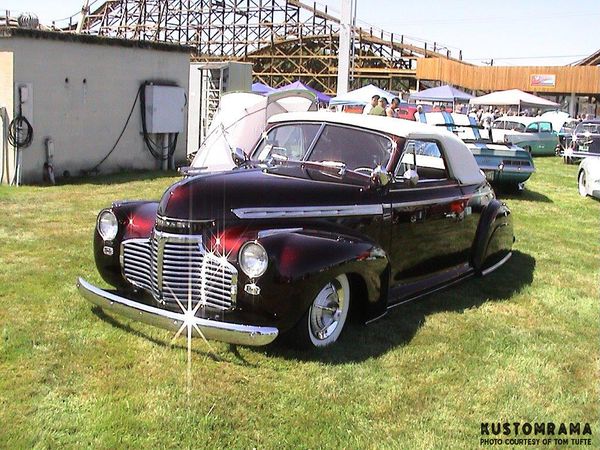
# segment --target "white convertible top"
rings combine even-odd
[[[461,184],[478,184],[485,180],[473,155],[462,141],[452,133],[444,129],[426,124],[395,118],[357,114],[325,112],[305,112],[301,113],[289,113],[279,114],[270,118],[268,122],[272,124],[287,122],[303,122],[310,121],[352,126],[411,139],[435,140],[442,143],[450,175]]]

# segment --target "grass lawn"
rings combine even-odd
[[[592,426],[594,448],[600,447],[599,400],[599,202],[578,197],[575,166],[566,166],[557,158],[536,158],[537,171],[522,194],[506,199],[513,210],[517,240],[513,259],[490,276],[469,281],[414,303],[396,308],[383,319],[367,327],[351,326],[335,348],[322,354],[303,353],[276,346],[264,349],[238,348],[215,342],[194,341],[190,391],[186,374],[187,356],[184,338],[170,346],[171,333],[101,313],[78,295],[74,282],[79,275],[104,286],[94,266],[91,238],[97,211],[117,199],[157,198],[177,177],[154,174],[109,177],[96,181],[53,187],[0,188],[0,448],[358,448],[479,448],[480,422],[589,422]]]

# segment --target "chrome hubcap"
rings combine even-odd
[[[335,331],[339,324],[344,306],[344,294],[343,289],[336,280],[326,285],[319,293],[314,301],[310,311],[310,330],[312,335],[319,340],[324,340],[330,337]]]

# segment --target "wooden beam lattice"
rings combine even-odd
[[[339,19],[325,10],[294,0],[109,0],[84,17],[81,33],[137,40],[177,43],[194,48],[192,59],[198,61],[248,61],[254,63],[254,75],[257,80],[273,86],[278,86],[298,79],[315,88],[330,93],[336,92]],[[451,57],[427,49],[427,45],[410,44],[400,35],[355,28],[354,32],[351,86],[356,87],[372,82],[386,89],[401,90],[414,83],[416,75],[416,58],[421,57]]]

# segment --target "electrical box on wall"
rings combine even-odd
[[[185,97],[185,92],[183,88],[174,86],[152,85],[146,85],[144,93],[145,95],[145,105],[146,127],[148,133],[178,133],[184,131]]]

